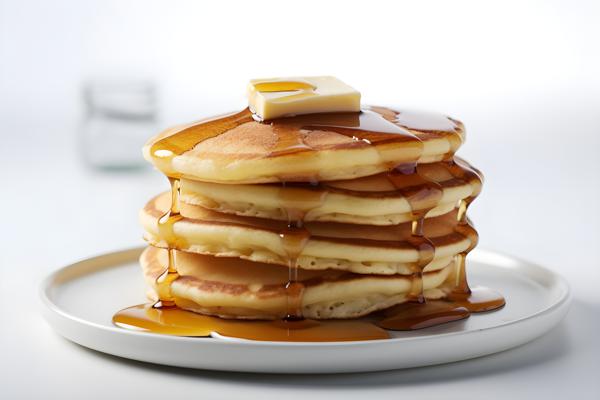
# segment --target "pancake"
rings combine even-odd
[[[408,175],[399,180],[393,180],[390,172],[349,180],[322,182],[316,185],[305,184],[293,184],[227,185],[182,179],[180,200],[189,204],[198,205],[220,212],[231,213],[238,215],[283,220],[291,219],[290,210],[301,214],[303,221],[332,221],[357,224],[384,225],[393,225],[413,220],[415,212],[431,209],[426,216],[433,217],[450,212],[460,200],[477,194],[481,186],[480,173],[463,160],[458,160],[456,164],[438,163],[416,165],[416,177]],[[439,186],[440,193],[436,193],[427,186],[433,184]],[[421,185],[419,189],[415,190],[415,185]],[[465,175],[465,171],[474,173]]]
[[[172,128],[151,139],[143,148],[144,156],[166,175],[208,182],[225,183],[264,183],[282,181],[296,181],[305,182],[350,179],[381,173],[398,164],[410,162],[429,163],[439,161],[452,156],[465,137],[463,124],[446,116],[412,111],[397,111],[381,107],[367,107],[360,113],[317,114],[283,118],[262,123],[253,120],[251,112],[247,109],[237,113]]]
[[[167,243],[169,238],[160,236],[157,220],[169,210],[170,200],[169,193],[163,193],[150,201],[140,213],[141,223],[145,230],[145,238],[150,244],[166,248],[168,244],[175,248],[189,252],[226,257],[238,257],[254,261],[288,266],[289,259],[281,233],[287,229],[287,222],[218,213],[198,206],[180,203],[182,218],[173,223],[172,228],[177,243]],[[410,274],[419,259],[419,251],[408,241],[411,237],[411,224],[407,223],[391,226],[353,225],[331,222],[309,222],[304,225],[311,234],[296,261],[299,268],[311,270],[336,269],[362,274]],[[453,256],[468,249],[476,238],[475,230],[472,238],[456,232],[456,209],[444,215],[426,220],[424,224],[424,234],[435,246],[434,258],[425,271],[445,266],[452,260]]]
[[[210,256],[177,252],[176,257],[180,277],[171,284],[171,292],[178,307],[199,313],[227,318],[250,319],[276,319],[286,316],[287,298],[285,286],[288,280],[288,269],[279,266],[247,261],[236,258],[218,258]],[[411,285],[411,277],[400,275],[384,276],[355,274],[329,270],[325,271],[299,271],[299,280],[305,287],[302,298],[302,316],[313,319],[329,319],[356,318],[406,301]],[[142,254],[140,260],[145,279],[151,289],[149,297],[156,301],[156,279],[164,271],[167,260],[166,250],[149,247]],[[424,274],[423,282],[427,299],[436,299],[444,296],[444,291],[440,286],[452,275],[454,263],[450,263],[442,269]]]

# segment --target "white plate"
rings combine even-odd
[[[119,309],[144,302],[145,289],[137,259],[142,249],[132,249],[92,258],[64,267],[48,277],[41,287],[44,315],[54,329],[69,340],[95,350],[135,360],[181,367],[234,371],[286,373],[327,373],[373,371],[423,366],[463,360],[495,353],[526,343],[548,331],[560,321],[567,312],[570,301],[569,289],[564,280],[547,269],[493,252],[477,250],[469,254],[468,273],[472,285],[483,284],[499,290],[506,296],[507,305],[499,311],[483,314],[474,314],[467,320],[411,332],[392,332],[393,339],[356,342],[328,342],[310,343],[264,342],[225,338],[199,338],[177,337],[130,331],[114,327],[111,322],[112,315]]]

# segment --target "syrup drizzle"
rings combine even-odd
[[[423,290],[423,271],[428,264],[432,261],[435,255],[435,246],[429,239],[424,236],[423,227],[425,219],[429,211],[438,205],[443,193],[443,189],[439,183],[431,181],[425,178],[419,173],[416,162],[408,164],[402,164],[397,166],[386,175],[388,179],[409,203],[411,210],[412,217],[411,236],[409,243],[414,247],[418,254],[418,259],[413,268],[414,279],[413,284],[408,296],[410,300],[420,303],[425,303],[425,298]]]
[[[477,235],[466,215],[467,208],[480,192],[482,179],[478,171],[453,156],[464,138],[454,121],[446,117],[407,112],[398,112],[378,106],[359,113],[315,114],[269,121],[277,134],[278,141],[272,149],[271,156],[294,153],[314,151],[297,133],[299,129],[307,134],[314,130],[333,131],[352,138],[357,146],[402,142],[408,162],[398,165],[391,165],[386,177],[410,204],[412,217],[410,244],[417,252],[411,289],[408,297],[410,301],[391,308],[375,316],[375,323],[383,328],[395,330],[413,330],[467,318],[471,312],[487,311],[504,306],[503,297],[487,288],[470,288],[466,278],[465,263],[466,255],[477,245]],[[284,320],[274,321],[238,321],[200,315],[177,308],[170,289],[171,283],[179,277],[176,265],[175,248],[183,246],[173,231],[173,224],[182,218],[179,212],[179,177],[171,168],[172,159],[190,150],[203,141],[217,136],[242,124],[254,123],[251,112],[247,109],[241,112],[199,123],[180,130],[155,142],[150,151],[155,163],[161,170],[169,172],[171,187],[171,208],[159,221],[159,234],[166,242],[169,256],[167,268],[157,279],[159,300],[154,306],[140,305],[121,310],[112,318],[116,325],[130,329],[184,336],[207,336],[215,334],[258,340],[319,341],[369,340],[388,338],[389,334],[366,320],[340,321],[315,321],[302,319],[302,301],[304,286],[298,278],[298,260],[311,235],[304,226],[304,216],[313,208],[320,206],[331,188],[313,181],[314,191],[302,196],[309,198],[309,207],[300,208],[296,206],[298,199],[284,198],[284,212],[288,221],[287,228],[279,233],[288,263],[289,277],[286,285],[287,307]],[[455,180],[472,184],[473,194],[459,203],[455,232],[470,240],[469,248],[455,257],[455,279],[452,289],[444,301],[425,301],[423,290],[423,271],[435,256],[435,244],[424,235],[423,227],[428,212],[438,204],[443,192],[440,184],[419,173],[417,162],[423,151],[423,141],[411,130],[419,130],[423,137],[429,135],[446,138],[449,146],[442,163]],[[381,159],[385,159],[385,149],[377,148]]]
[[[377,322],[378,326],[393,330],[414,330],[463,319],[469,317],[469,311],[463,307],[437,301],[431,302],[426,300],[424,293],[423,275],[424,269],[428,266],[435,256],[435,246],[433,242],[424,236],[424,225],[427,214],[440,203],[443,193],[443,188],[439,183],[430,179],[425,175],[420,173],[419,166],[416,162],[409,164],[400,164],[387,174],[387,177],[408,202],[412,213],[412,222],[411,237],[409,241],[418,253],[418,260],[413,267],[412,287],[407,297],[409,302],[389,309],[382,313],[382,319]]]
[[[150,154],[156,166],[163,171],[167,171],[170,177],[178,177],[178,174],[172,169],[171,162],[175,157],[193,149],[199,143],[217,136],[240,125],[253,121],[251,113],[246,109],[240,112],[220,117],[217,117],[187,126],[174,133],[156,141],[150,148]]]
[[[176,236],[174,232],[174,223],[182,219],[179,209],[179,179],[169,178],[171,193],[171,203],[169,211],[162,216],[158,221],[158,226],[159,234],[166,242],[168,254],[168,262],[164,272],[156,279],[157,293],[159,298],[158,302],[154,304],[154,308],[171,307],[175,307],[175,300],[171,293],[171,285],[179,276],[176,265],[176,255],[175,248],[182,246],[181,239]]]
[[[288,282],[286,283],[287,301],[287,307],[285,320],[292,321],[300,320],[303,318],[302,311],[302,301],[304,290],[304,284],[298,280],[298,259],[310,238],[310,233],[304,225],[304,220],[307,212],[314,208],[322,205],[325,197],[324,193],[311,192],[307,192],[299,198],[290,196],[288,191],[282,190],[278,194],[281,200],[283,212],[287,219],[287,228],[280,233],[282,245],[286,254],[288,269]],[[304,205],[304,209],[297,207],[299,201]],[[281,188],[284,189],[286,184],[284,181]]]
[[[310,233],[303,225],[302,219],[297,219],[288,221],[287,229],[281,232],[280,236],[287,260],[288,268],[288,281],[285,286],[287,297],[287,308],[285,318],[287,320],[300,320],[303,318],[302,311],[302,301],[304,289],[304,284],[298,280],[298,258],[306,245],[310,237]]]
[[[446,116],[416,112],[399,112],[383,107],[369,107],[358,113],[331,113],[302,115],[261,122],[272,126],[278,140],[270,152],[271,157],[315,150],[310,145],[306,144],[298,134],[308,135],[313,131],[325,130],[335,132],[352,138],[356,146],[368,146],[378,144],[401,143],[406,161],[418,160],[423,150],[423,143],[412,130],[418,130],[423,137],[439,137],[446,138],[449,144],[448,157],[451,157],[462,142],[462,132],[455,123]],[[156,141],[150,148],[150,154],[155,165],[169,176],[177,176],[171,165],[173,158],[193,149],[198,144],[244,124],[262,124],[253,119],[253,114],[248,108],[240,112],[199,122],[182,128]],[[388,150],[381,148],[377,150],[384,159]],[[431,121],[430,130],[424,130],[417,127],[427,126],[427,121]]]
[[[455,159],[448,163],[450,168],[457,174],[462,174],[463,179],[478,182],[472,194],[459,202],[455,231],[470,240],[470,246],[464,251],[455,256],[455,280],[454,287],[447,297],[447,301],[466,308],[471,312],[480,312],[489,311],[501,308],[505,305],[505,298],[499,293],[486,287],[478,287],[471,289],[468,284],[466,272],[466,258],[469,252],[475,248],[478,242],[478,236],[477,232],[473,227],[467,215],[467,210],[470,205],[480,193],[483,180],[479,172],[471,168],[467,168],[461,160]]]

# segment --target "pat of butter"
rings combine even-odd
[[[261,120],[268,120],[276,118],[304,114],[342,112],[360,112],[360,93],[335,77],[327,76],[319,76],[317,77],[298,77],[263,79],[257,79],[251,80],[248,86],[248,98],[250,110]]]

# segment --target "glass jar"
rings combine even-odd
[[[86,163],[95,168],[116,170],[137,168],[145,165],[141,152],[142,147],[148,138],[156,133],[157,127],[157,103],[155,86],[152,82],[144,81],[89,81],[84,86],[83,90],[86,112],[82,130],[82,150]]]

